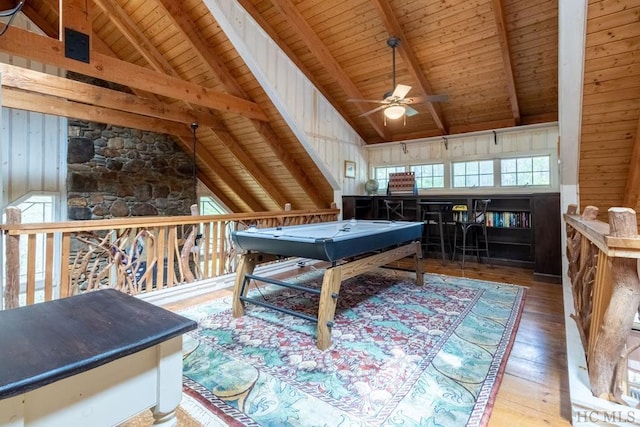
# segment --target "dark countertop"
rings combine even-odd
[[[112,289],[107,289],[62,299],[4,311],[0,311],[0,399],[15,396],[135,353],[180,335],[197,327],[196,322],[144,301]]]

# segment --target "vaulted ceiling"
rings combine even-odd
[[[241,212],[281,209],[288,202],[296,209],[327,208],[333,199],[333,189],[289,127],[210,12],[204,0],[65,0],[60,12],[58,0],[27,0],[22,12],[45,33],[44,37],[11,27],[0,39],[0,51],[121,85],[130,89],[125,93],[53,77],[48,80],[8,64],[0,64],[3,77],[3,105],[174,134],[186,151],[192,151],[192,122],[198,122],[196,155],[199,179],[234,211]],[[558,117],[558,0],[290,0],[237,0],[368,144],[556,121]],[[402,120],[385,120],[382,111],[362,116],[380,104],[351,101],[355,99],[381,100],[386,92],[393,91],[393,51],[386,43],[390,36],[398,37],[395,81],[412,87],[407,96],[418,100],[445,94],[446,101],[411,103],[417,114]],[[69,27],[91,36],[91,64],[65,58],[60,28]],[[9,9],[16,4],[11,0],[0,0],[0,9]]]

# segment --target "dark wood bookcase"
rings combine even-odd
[[[487,212],[487,228],[491,261],[496,264],[531,268],[537,277],[559,283],[561,278],[561,230],[560,197],[559,193],[534,193],[530,194],[511,194],[414,196],[416,195],[396,196],[343,196],[343,219],[388,219],[384,200],[403,200],[404,220],[413,221],[421,221],[420,201],[450,201],[452,205],[466,205],[470,211],[476,199],[491,199]],[[453,215],[451,211],[445,218],[449,238],[453,240]],[[435,224],[429,224],[429,231],[432,236],[437,235],[438,231]],[[440,256],[436,252],[428,256]]]

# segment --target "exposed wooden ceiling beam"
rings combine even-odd
[[[26,2],[22,8],[22,12],[42,31],[48,36],[55,39],[59,39],[59,26],[53,26],[40,15],[33,7],[30,2]]]
[[[196,26],[178,4],[172,0],[159,0],[159,4],[165,8],[166,16],[171,18],[176,26],[190,42],[193,50],[203,63],[208,65],[211,72],[215,73],[218,78],[231,94],[246,99],[250,98],[233,76],[219,56],[210,51],[207,44],[196,30]],[[250,119],[255,130],[259,133],[288,171],[317,207],[326,207],[326,202],[318,192],[316,188],[302,168],[298,163],[284,148],[278,137],[269,124]]]
[[[515,119],[502,119],[504,120],[499,120],[480,123],[467,124],[463,125],[450,126],[449,130],[451,134],[456,134],[487,130],[497,129],[516,126]]]
[[[181,137],[189,137],[189,129],[182,124],[106,108],[99,107],[39,94],[32,92],[28,92],[9,87],[4,87],[2,96],[3,106],[46,114],[73,118],[101,123],[106,123],[126,127],[131,127],[142,130],[169,134]]]
[[[0,72],[2,76],[2,86],[25,90],[97,106],[153,117],[160,119],[178,122],[189,125],[195,121],[210,127],[215,127],[218,123],[207,113],[201,113],[174,105],[165,104],[156,99],[144,98],[127,93],[103,88],[89,84],[76,81],[7,64],[0,63]]]
[[[439,136],[443,135],[439,129],[435,129],[428,131],[423,131],[408,133],[394,134],[392,141],[405,141],[414,139],[427,138]]]
[[[521,116],[521,120],[519,124],[521,125],[525,125],[541,123],[546,123],[557,122],[559,117],[557,111],[553,112],[533,115]]]
[[[213,182],[200,171],[198,171],[198,176],[201,182],[205,185],[234,212],[259,211],[265,210],[261,204],[250,195],[246,194],[242,185],[220,164],[212,153],[205,147],[196,147],[196,158],[206,166],[212,174],[216,175],[231,192],[233,192],[242,203],[241,208],[223,193],[219,185],[214,185]],[[188,113],[196,115],[200,123],[209,123],[208,118],[212,115],[210,111],[200,106],[194,106],[193,110],[189,110]],[[186,152],[192,152],[193,148],[191,123],[189,123],[188,129],[189,137],[176,137],[179,145]],[[94,37],[93,48],[96,48],[115,57],[115,53],[98,37]],[[138,89],[131,89],[137,94],[139,98],[145,98],[157,103],[160,103],[156,95],[142,91]]]
[[[401,40],[398,49],[401,57],[411,75],[418,84],[420,92],[425,96],[425,98],[434,94],[428,81],[423,73],[419,64],[389,3],[387,0],[371,0],[371,3],[377,11],[387,31],[391,36],[395,36]],[[448,130],[440,106],[430,102],[425,102],[426,106],[437,126],[443,134],[447,134]]]
[[[242,200],[251,211],[257,212],[265,210],[260,202],[256,200],[253,196],[247,193],[242,184],[237,181],[215,157],[210,151],[200,148],[196,148],[196,155],[207,167],[210,171],[218,177],[234,194],[238,195],[240,200]],[[181,142],[182,148],[186,151],[193,151],[191,138],[181,138]],[[212,181],[204,180],[201,174],[201,181],[213,191],[218,187],[210,185]],[[230,201],[230,198],[221,197],[224,202]],[[227,206],[231,208],[234,204],[230,202]],[[220,197],[219,192],[215,194]],[[247,211],[243,209],[242,211]]]
[[[513,116],[516,124],[520,124],[521,117],[512,66],[509,48],[506,28],[501,0],[492,0],[492,5],[496,22],[497,32],[501,50],[503,64],[505,72],[507,89],[509,96]]]
[[[320,39],[291,2],[290,0],[271,0],[273,5],[286,17],[288,22],[296,31],[312,54],[322,63],[337,84],[345,93],[349,98],[356,99],[361,99],[365,98],[353,82],[349,78],[344,70],[331,54]],[[378,118],[379,117],[365,116],[380,137],[386,140],[388,137]],[[356,106],[361,113],[365,113],[369,109],[357,102]]]
[[[337,102],[306,66],[299,59],[282,39],[273,27],[262,16],[256,9],[250,0],[237,0],[240,4],[252,17],[269,36],[314,86],[332,105],[357,133],[358,126],[346,109],[343,108],[341,104]],[[166,2],[168,0],[162,0]]]
[[[91,60],[90,64],[66,58],[64,54],[64,43],[50,38],[25,31],[12,26],[0,40],[0,50],[7,53],[89,76],[135,88],[163,96],[173,98],[216,110],[233,113],[263,121],[268,120],[265,114],[255,103],[194,84],[184,80],[126,62],[95,51],[91,51]]]
[[[623,201],[622,202],[622,206],[631,208],[635,210],[637,207],[640,200],[640,117],[636,126],[636,133],[632,151],[629,163],[630,165],[626,181]]]
[[[198,178],[225,206],[233,212],[244,212],[251,209],[242,208],[224,194],[224,192],[217,186],[205,175],[201,172],[198,172]]]
[[[61,6],[59,16],[59,20],[61,23],[61,28],[69,28],[84,34],[91,35],[93,32],[92,21],[90,11],[92,4],[90,1],[84,0],[66,0],[59,2]],[[89,38],[89,42],[91,42],[91,38]]]
[[[113,4],[104,0],[94,0],[96,6],[100,8],[110,20],[123,34],[136,49],[150,64],[153,68],[176,78],[180,77],[173,67],[164,58],[153,45],[131,20],[131,19],[117,4]],[[232,153],[245,169],[264,191],[267,196],[279,207],[284,208],[287,200],[278,189],[270,181],[264,173],[258,166],[259,162],[249,156],[225,128],[224,124],[221,120],[212,130],[215,137],[221,143]]]
[[[207,65],[230,94],[245,99],[250,99],[237,80],[231,73],[220,56],[210,51],[208,43],[204,41],[196,29],[197,26],[184,11],[179,3],[172,0],[157,0],[158,6],[164,10],[166,18],[172,20],[176,27],[190,43],[195,53],[203,63]]]
[[[93,0],[94,3],[129,42],[155,70],[164,74],[175,77],[179,77],[173,68],[153,46],[152,44],[121,7],[116,3],[110,0]]]

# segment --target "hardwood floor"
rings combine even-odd
[[[489,427],[514,426],[522,427],[547,425],[554,426],[570,426],[571,413],[567,369],[562,286],[535,280],[531,270],[495,266],[492,268],[482,264],[465,263],[465,271],[461,270],[458,264],[444,265],[430,258],[425,271],[471,278],[515,284],[528,287],[524,309],[518,330],[489,422]]]
[[[465,269],[461,270],[459,263],[450,263],[443,265],[439,259],[425,259],[424,271],[462,277],[516,284],[527,287],[524,309],[518,330],[489,422],[489,427],[514,426],[522,427],[547,425],[554,426],[571,426],[570,402],[567,371],[562,286],[535,280],[531,270],[497,266],[491,267],[484,264],[465,263]],[[170,309],[177,309],[231,292],[231,290],[224,290],[217,293],[167,306]],[[407,263],[400,262],[399,266],[408,267]]]

